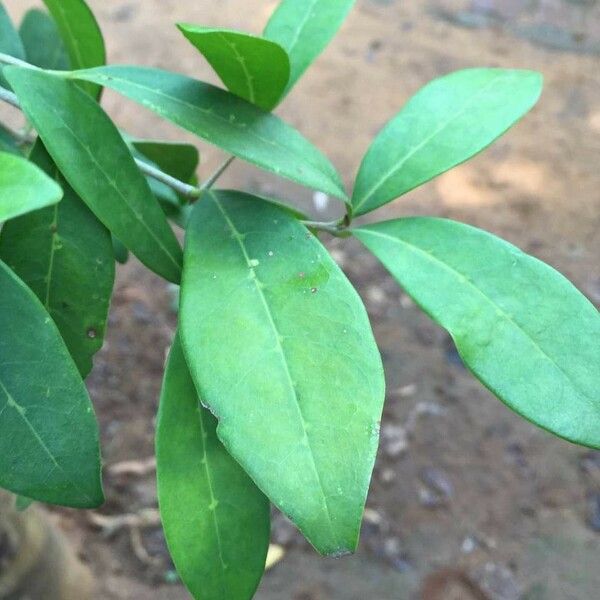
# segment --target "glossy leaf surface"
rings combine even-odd
[[[540,74],[530,71],[495,69],[468,69],[455,72],[433,81],[420,90],[384,128],[375,140],[365,156],[358,175],[352,199],[353,212],[357,215],[366,213],[392,200],[470,158],[488,146],[530,110],[539,98],[542,87],[542,78]]]
[[[55,204],[60,201],[63,195],[63,191],[59,185],[31,162],[15,154],[0,152],[0,223],[31,211]]]
[[[4,70],[21,102],[23,110],[38,132],[52,158],[75,191],[108,229],[114,234],[148,267],[170,281],[178,282],[180,277],[181,249],[160,208],[115,126],[95,101],[79,89],[73,82],[39,71],[12,67]]]
[[[149,68],[114,66],[71,73],[71,77],[92,81],[113,89],[152,110],[162,117],[169,120],[230,153],[257,166],[303,185],[317,189],[343,199],[347,199],[338,174],[326,157],[294,129],[276,117],[225,91],[205,83],[177,74]]]
[[[435,218],[414,218],[385,222],[354,230],[354,234],[378,257],[414,300],[451,334],[466,365],[492,392],[522,416],[555,434],[577,443],[598,448],[600,443],[600,316],[597,309],[567,280],[552,268],[493,235],[463,224]]]
[[[198,49],[210,64],[227,88],[233,93],[265,110],[269,111],[274,108],[282,97],[290,77],[290,60],[285,50],[278,44],[272,41],[237,31],[202,27],[186,24],[178,24],[179,28],[187,39]]]
[[[43,0],[55,21],[59,29],[70,59],[70,64],[73,69],[81,69],[99,66],[105,64],[106,54],[103,37],[97,22],[92,12],[84,0]],[[95,97],[100,91],[97,86],[86,86],[88,91]]]
[[[103,501],[100,476],[100,462],[98,430],[89,396],[75,365],[54,323],[33,292],[0,260],[0,401],[0,486],[13,492],[39,501],[81,508],[98,507]]]
[[[70,66],[69,56],[55,21],[45,11],[33,9],[26,13],[19,30],[20,35],[24,45],[27,62],[35,65],[41,68],[55,70],[67,70]]]
[[[282,0],[267,24],[264,35],[282,46],[288,53],[291,65],[291,74],[287,88],[289,91],[309,66],[325,48],[334,36],[354,5],[355,0],[309,0],[302,2],[295,0]]]
[[[264,571],[270,531],[270,508],[268,500],[221,444],[216,433],[217,422],[213,415],[201,406],[177,336],[170,353],[165,375],[157,424],[157,479],[161,519],[171,555],[182,579],[196,600],[251,600]]]
[[[196,206],[187,230],[180,313],[182,342],[191,372],[203,401],[219,419],[218,435],[228,449],[275,504],[294,521],[320,553],[338,555],[355,550],[360,523],[378,443],[379,422],[384,398],[383,369],[364,307],[354,289],[317,239],[285,210],[250,195],[233,192],[208,193]]]
[[[55,322],[82,376],[86,377],[92,369],[92,356],[102,347],[114,279],[114,261],[110,233],[60,176],[56,167],[41,144],[37,143],[30,158],[49,175],[59,180],[65,192],[63,200],[52,207],[30,213],[6,223],[0,234],[0,257],[33,291]]]

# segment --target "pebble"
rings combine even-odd
[[[600,492],[591,494],[588,501],[588,526],[593,530],[600,533]]]
[[[381,434],[383,449],[386,454],[391,457],[398,457],[406,451],[408,447],[407,431],[404,427],[397,425],[387,424],[383,426]]]
[[[485,593],[489,596],[490,600],[521,600],[522,596],[522,591],[511,570],[505,566],[497,563],[488,562],[474,571],[472,575],[473,579],[477,582]]]

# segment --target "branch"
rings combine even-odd
[[[135,158],[135,162],[142,173],[166,185],[171,188],[179,194],[191,200],[196,200],[203,194],[203,189],[185,183],[175,178],[145,162],[139,159]]]
[[[37,70],[41,70],[40,68],[32,64],[19,59],[4,53],[0,53],[0,63],[23,67]]]
[[[0,100],[1,100],[18,109],[21,110],[20,104],[16,95],[8,90],[0,86]]]

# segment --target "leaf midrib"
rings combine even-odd
[[[321,497],[327,520],[332,542],[337,543],[337,537],[334,532],[332,516],[313,452],[310,442],[307,425],[302,412],[297,393],[289,368],[288,362],[281,341],[281,337],[268,303],[261,286],[262,285],[251,262],[250,257],[243,242],[242,235],[238,230],[225,209],[213,193],[211,192],[209,196],[213,201],[238,243],[248,267],[254,275],[253,280],[274,336],[276,343],[276,347],[282,363],[290,389],[295,400],[294,405],[296,407],[302,428],[307,441],[307,445],[315,477],[320,490]]]
[[[26,409],[17,402],[7,389],[1,379],[0,382],[0,388],[6,396],[7,400],[6,404],[0,412],[0,416],[7,407],[12,407],[19,415],[30,431],[34,438],[56,468],[62,472],[73,488],[79,491],[87,502],[92,503],[93,500],[86,491],[82,489],[76,481],[72,479],[70,475],[65,470],[58,462],[41,437],[27,418],[25,413]]]
[[[593,408],[595,408],[591,397],[577,386],[570,376],[539,344],[525,328],[515,321],[509,313],[508,313],[491,298],[472,282],[469,277],[441,260],[433,254],[403,239],[379,232],[372,229],[364,228],[357,230],[362,233],[366,233],[389,240],[396,244],[403,245],[412,252],[423,256],[430,262],[445,270],[450,273],[455,277],[460,277],[463,284],[471,288],[498,312],[503,317],[518,330],[522,332],[536,350],[557,369],[568,382],[571,388],[575,391],[583,398],[590,402]]]
[[[217,32],[217,34],[230,49],[232,52],[235,58],[240,65],[245,78],[250,102],[254,104],[255,102],[255,91],[252,79],[246,65],[245,60],[239,53],[235,44],[230,42],[225,35],[221,32]]]
[[[140,223],[150,235],[169,259],[175,266],[177,271],[181,271],[181,266],[178,261],[174,258],[158,236],[153,231],[142,217],[138,215],[131,205],[128,203],[127,199],[121,190],[105,171],[97,161],[94,155],[86,145],[81,141],[77,135],[62,117],[58,111],[41,96],[40,97],[42,101],[50,111],[54,113],[63,126],[71,135],[74,140],[85,152],[109,185],[119,196],[123,200],[123,204],[134,217],[135,221]]]
[[[370,200],[373,195],[395,175],[399,172],[406,163],[418,152],[422,149],[441,133],[454,121],[460,118],[473,104],[478,98],[501,79],[508,77],[506,74],[500,74],[483,86],[463,105],[461,109],[439,125],[432,133],[427,136],[418,144],[411,148],[399,162],[390,169],[363,195],[362,200],[353,207],[354,211],[358,211],[362,206]]]

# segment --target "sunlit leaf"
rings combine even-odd
[[[22,41],[10,17],[7,12],[3,2],[0,1],[0,52],[12,56],[21,60],[25,60],[26,56]],[[9,87],[2,73],[2,66],[0,63],[0,84],[4,87]]]
[[[20,100],[24,111],[37,130],[49,153],[70,185],[107,228],[115,235],[148,267],[170,281],[179,282],[182,256],[180,247],[147,183],[137,167],[125,143],[114,125],[96,102],[82,91],[71,81],[40,71],[10,67],[5,72]]]
[[[81,508],[98,507],[103,501],[100,474],[101,467],[99,450],[98,429],[89,396],[75,365],[53,321],[33,293],[1,260],[0,262],[0,486],[13,492],[39,501]]]
[[[353,212],[357,215],[366,213],[392,200],[470,158],[489,145],[528,112],[537,101],[542,90],[542,78],[540,74],[530,71],[495,69],[467,69],[436,79],[421,89],[385,127],[377,137],[364,158],[357,179],[352,200]]]
[[[377,446],[384,391],[383,369],[365,310],[357,294],[320,242],[286,211],[266,201],[238,192],[209,193],[197,204],[187,230],[180,314],[182,343],[194,381],[203,401],[219,419],[218,435],[227,448],[275,504],[292,519],[320,553],[338,555],[355,549]]]
[[[102,347],[114,278],[114,260],[110,235],[108,231],[60,176],[56,167],[39,141],[35,146],[30,157],[33,162],[60,183],[65,192],[62,201],[50,208],[36,211],[7,222],[0,233],[0,258],[31,288],[55,322],[82,376],[87,376],[92,367],[92,357]]]
[[[157,480],[161,518],[171,556],[183,581],[196,600],[248,600],[252,598],[264,571],[270,531],[270,503],[239,465],[227,452],[216,436],[217,421],[209,411],[201,406],[177,336],[170,354],[165,375],[157,424]]]
[[[31,162],[15,154],[0,152],[0,223],[32,211],[55,204],[60,201],[63,195],[63,191],[59,185]]]
[[[385,222],[357,229],[353,232],[383,263],[413,299],[436,321],[451,333],[464,362],[485,385],[511,408],[534,423],[568,440],[596,448],[600,448],[600,313],[568,280],[552,268],[493,235],[463,224],[435,218],[413,218]]]
[[[264,36],[278,43],[287,51],[291,64],[291,74],[287,88],[288,92],[310,65],[326,47],[337,31],[354,5],[355,0],[310,0],[303,2],[296,0],[282,0],[266,26]]]
[[[113,89],[169,120],[228,152],[261,168],[306,186],[314,188],[347,201],[339,175],[326,157],[294,129],[276,117],[225,91],[205,83],[171,72],[139,67],[112,66],[71,73],[71,77],[95,82]]]
[[[200,27],[188,24],[178,24],[179,28],[185,36],[202,54],[211,65],[227,88],[233,93],[265,110],[269,111],[277,105],[285,90],[290,76],[290,60],[285,50],[278,44],[270,40],[231,30]]]

